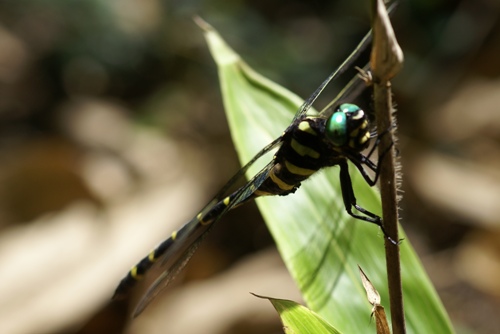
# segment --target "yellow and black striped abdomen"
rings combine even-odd
[[[130,270],[120,283],[115,292],[114,298],[120,298],[126,296],[129,290],[140,281],[153,265],[159,260],[164,267],[170,261],[170,266],[174,267],[177,261],[183,261],[183,256],[189,253],[189,249],[198,244],[200,239],[217,219],[222,215],[235,198],[237,191],[214,204],[209,204],[195,217],[178,230],[171,233],[170,237],[161,243],[145,257],[134,266]],[[252,193],[241,199],[238,205],[252,198]],[[172,272],[171,279],[177,272]]]
[[[325,166],[325,160],[327,155],[325,151],[326,148],[321,133],[321,119],[311,118],[304,118],[284,136],[282,145],[276,155],[274,159],[275,164],[269,173],[268,179],[259,187],[257,194],[280,195],[286,195],[295,191],[301,185],[299,184],[320,169]]]

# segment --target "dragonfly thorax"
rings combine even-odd
[[[326,136],[333,145],[337,147],[343,147],[347,146],[357,151],[360,151],[367,147],[369,143],[370,135],[367,117],[363,110],[356,105],[346,103],[339,106],[333,114],[327,119],[325,131]]]

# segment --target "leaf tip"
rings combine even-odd
[[[203,31],[208,32],[213,30],[213,27],[207,22],[199,16],[198,15],[194,15],[192,19]]]

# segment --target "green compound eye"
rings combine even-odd
[[[346,144],[348,140],[347,127],[348,118],[347,115],[350,114],[355,114],[359,113],[360,109],[357,105],[345,103],[339,106],[336,111],[331,115],[326,124],[326,135],[335,146],[342,146]]]
[[[360,109],[357,105],[353,104],[346,103],[341,105],[338,108],[338,110],[343,112],[346,113],[357,113]]]
[[[346,126],[347,122],[347,118],[345,113],[341,111],[337,111],[332,114],[327,122],[326,127],[326,135],[334,145],[339,146],[344,145],[347,141],[347,130]]]

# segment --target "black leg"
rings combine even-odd
[[[369,160],[363,155],[361,153],[357,153],[357,154],[353,156],[349,156],[349,160],[355,165],[369,186],[374,186],[376,183],[378,178],[379,170],[378,166]],[[367,166],[369,169],[375,172],[375,176],[373,180],[372,180],[363,166],[363,165]]]
[[[342,194],[345,207],[346,211],[352,216],[359,219],[375,224],[382,227],[381,218],[365,209],[357,205],[356,200],[353,189],[351,179],[349,174],[347,161],[344,161],[339,164],[340,168],[340,181]],[[352,207],[356,208],[360,212],[365,215],[358,215],[352,211]]]
[[[393,127],[394,126],[390,126],[389,128],[384,131],[379,135],[375,132],[371,132],[370,134],[370,138],[374,138],[376,137],[375,143],[374,144],[367,155],[366,154],[366,159],[370,159],[372,154],[373,154],[376,147],[378,147],[382,137],[386,135]],[[392,147],[393,143],[391,143],[391,145],[386,149],[384,151],[381,156],[381,157],[385,156],[385,155],[390,148]]]
[[[398,244],[393,239],[388,236],[383,225],[381,217],[363,208],[357,204],[352,185],[351,179],[349,174],[347,161],[343,161],[339,163],[340,171],[340,180],[342,195],[344,203],[345,208],[349,215],[353,217],[367,222],[372,223],[380,227],[386,238],[393,244]],[[356,214],[352,211],[352,207],[353,207],[363,215]]]
[[[371,186],[375,185],[378,179],[380,172],[380,164],[374,164],[370,159],[370,157],[373,153],[375,148],[378,144],[380,140],[380,135],[376,141],[376,142],[370,151],[366,156],[360,153],[354,153],[348,154],[348,158],[353,162],[360,172],[367,183]],[[362,165],[366,166],[375,173],[374,179],[372,180]],[[393,145],[393,142],[389,147],[388,147],[381,153],[380,158],[381,160],[389,152]]]

